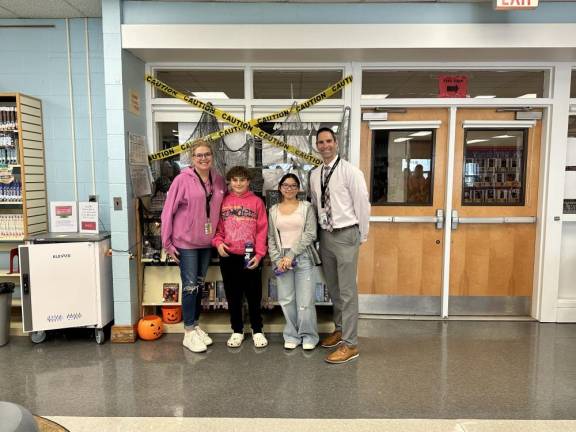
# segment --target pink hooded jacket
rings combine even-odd
[[[161,216],[161,228],[162,246],[168,253],[174,253],[176,248],[191,249],[210,248],[220,215],[220,208],[227,189],[224,178],[214,169],[211,170],[212,183],[211,188],[213,194],[210,204],[210,221],[212,225],[212,234],[206,234],[204,229],[206,221],[205,193],[198,177],[192,168],[185,168],[174,180],[168,192]]]
[[[264,202],[250,191],[248,191],[243,194],[238,196],[233,193],[228,194],[225,198],[221,208],[220,219],[216,233],[212,241],[213,246],[217,247],[222,243],[226,244],[230,253],[238,255],[243,255],[245,251],[245,243],[250,242],[254,243],[255,253],[260,259],[266,255],[267,249],[267,234],[268,226],[267,215]]]

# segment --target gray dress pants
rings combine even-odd
[[[333,303],[333,316],[336,330],[342,332],[342,340],[349,346],[357,346],[358,308],[357,271],[357,265],[360,242],[360,233],[357,225],[349,228],[330,232],[323,229],[320,230],[320,254],[322,261],[323,271],[329,293]]]

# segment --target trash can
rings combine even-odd
[[[15,284],[11,282],[0,283],[0,346],[3,346],[7,344],[9,340],[10,324],[11,312],[12,294],[14,290]]]

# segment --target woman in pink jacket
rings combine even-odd
[[[179,264],[182,283],[182,304],[185,332],[183,345],[193,352],[204,352],[213,341],[198,325],[204,278],[208,269],[211,253],[211,242],[217,227],[221,206],[226,190],[225,179],[212,167],[213,155],[212,147],[204,141],[198,141],[190,148],[193,164],[194,165],[182,171],[174,180],[168,192],[161,217],[162,227],[161,231],[163,248]]]

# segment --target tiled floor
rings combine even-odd
[[[69,336],[58,335],[37,346],[24,337],[12,337],[10,344],[0,348],[0,399],[22,404],[36,414],[46,416],[117,417],[171,417],[176,423],[188,418],[219,418],[214,424],[221,424],[225,418],[336,419],[501,419],[576,420],[576,325],[541,324],[532,322],[360,320],[360,359],[345,365],[328,365],[322,361],[328,350],[319,348],[309,354],[299,349],[292,352],[284,351],[280,335],[271,336],[270,346],[263,350],[254,349],[248,337],[240,349],[230,350],[225,345],[226,335],[215,335],[215,344],[204,354],[191,353],[182,348],[180,335],[167,335],[158,341],[123,345],[113,344],[97,345],[82,334]],[[482,429],[482,422],[463,430],[460,424],[427,422],[457,431],[512,430],[551,430],[547,429]],[[573,429],[556,429],[576,431],[576,421],[564,424]],[[404,422],[408,429],[380,429],[385,430],[409,430],[416,423]]]

